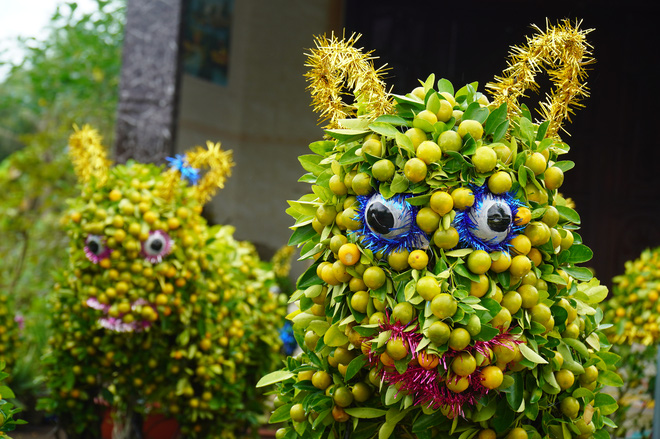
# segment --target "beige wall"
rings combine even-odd
[[[236,0],[232,23],[228,86],[221,87],[185,74],[182,80],[177,146],[178,152],[209,140],[222,142],[224,149],[233,149],[236,165],[226,187],[216,195],[212,202],[211,214],[213,222],[236,225],[236,238],[255,242],[266,256],[287,242],[293,220],[285,212],[287,199],[296,199],[309,190],[309,185],[296,182],[303,172],[296,157],[309,152],[307,145],[323,136],[316,124],[318,118],[312,111],[304,77],[305,51],[313,45],[313,36],[336,30],[341,13],[339,0]],[[303,267],[297,265],[293,274],[299,273]]]

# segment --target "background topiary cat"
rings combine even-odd
[[[312,154],[299,157],[306,172],[299,181],[310,184],[312,192],[291,203],[288,211],[295,219],[290,244],[301,246],[301,256],[314,262],[299,279],[291,301],[297,301],[300,309],[290,316],[303,353],[288,359],[284,369],[265,376],[258,385],[277,384],[276,409],[269,420],[286,424],[277,431],[277,438],[410,438],[453,437],[462,439],[608,437],[604,429],[617,405],[612,397],[599,392],[603,384],[621,384],[613,366],[618,356],[608,352],[609,343],[599,330],[603,315],[597,306],[608,293],[588,269],[577,266],[593,256],[576,232],[581,218],[556,192],[573,163],[559,158],[570,149],[559,137],[561,123],[586,94],[584,67],[592,63],[585,32],[567,21],[539,32],[514,51],[504,76],[487,85],[494,95],[491,102],[471,83],[459,89],[433,75],[405,96],[388,93],[370,55],[353,48],[357,39],[319,38],[308,59],[310,87],[316,112],[329,121],[324,130],[326,139],[310,144]],[[528,109],[517,102],[527,89],[535,89],[534,75],[545,68],[557,87],[541,108],[541,121],[534,122]],[[353,90],[353,105],[341,100],[343,86]]]
[[[286,309],[278,298],[276,278],[271,266],[260,261],[252,244],[233,240],[233,227],[208,225],[201,215],[202,208],[231,173],[231,154],[212,142],[171,159],[169,168],[133,162],[111,166],[96,130],[83,126],[70,137],[70,152],[81,187],[81,197],[70,200],[70,209],[64,222],[70,239],[69,266],[51,297],[52,318],[47,380],[52,393],[49,407],[56,412],[69,437],[100,437],[100,414],[106,404],[116,412],[115,427],[136,431],[132,414],[162,413],[177,420],[185,437],[233,437],[259,422],[258,416],[263,413],[262,397],[253,387],[258,377],[275,368],[281,357],[280,329]]]

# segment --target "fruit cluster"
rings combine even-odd
[[[618,407],[612,397],[599,392],[603,385],[621,382],[613,369],[617,356],[608,352],[609,343],[599,329],[603,315],[596,307],[608,293],[582,264],[593,255],[577,233],[581,218],[556,192],[573,163],[557,158],[570,148],[556,137],[546,137],[549,122],[534,124],[528,110],[509,115],[506,104],[491,104],[473,82],[456,91],[448,80],[430,77],[406,96],[395,95],[392,112],[364,118],[367,93],[356,94],[357,117],[338,120],[339,127],[324,130],[329,139],[310,144],[312,154],[299,157],[306,174],[299,180],[311,184],[312,192],[291,203],[287,212],[295,218],[290,244],[301,246],[301,257],[314,259],[310,268],[300,277],[290,301],[298,303],[300,309],[290,316],[303,353],[288,360],[284,369],[264,377],[258,385],[277,384],[276,407],[270,422],[287,422],[277,433],[277,438],[366,438],[451,436],[463,438],[590,437],[612,422],[605,417]]]
[[[613,344],[612,350],[624,358],[635,358],[635,361],[622,361],[618,368],[619,373],[626,379],[625,385],[615,394],[621,407],[612,417],[618,425],[617,436],[623,437],[628,430],[644,436],[652,434],[653,416],[651,412],[654,405],[654,379],[656,379],[657,347],[660,334],[658,327],[660,323],[660,304],[658,300],[660,293],[660,247],[644,250],[636,260],[625,262],[625,273],[613,278],[613,296],[601,305],[606,319],[614,324],[604,332]],[[640,416],[628,416],[629,411],[633,408],[645,414]]]
[[[50,353],[47,358],[48,384],[52,391],[50,405],[71,437],[99,437],[100,412],[104,409],[92,401],[107,404],[123,414],[157,412],[176,418],[185,437],[230,437],[256,423],[264,409],[262,396],[253,386],[260,375],[274,369],[282,357],[278,330],[284,321],[286,299],[281,301],[272,267],[260,261],[253,245],[233,239],[233,228],[226,226],[209,227],[200,214],[208,193],[198,192],[208,181],[180,178],[193,175],[195,170],[179,156],[177,168],[164,169],[156,165],[131,162],[114,166],[83,180],[81,197],[70,201],[70,209],[64,222],[70,239],[69,266],[50,298],[52,313]],[[93,132],[86,128],[73,135],[72,144],[85,137],[94,146]],[[200,148],[195,152],[219,158],[220,150],[212,144],[208,149]],[[207,176],[218,169],[213,164]]]
[[[602,305],[608,321],[613,323],[613,327],[606,332],[611,341],[616,344],[628,344],[637,343],[647,346],[657,346],[660,335],[660,303],[658,299],[660,295],[660,248],[644,250],[638,259],[625,262],[625,274],[614,277],[613,282],[613,296]]]

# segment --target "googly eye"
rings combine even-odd
[[[88,235],[85,241],[85,245],[84,250],[86,257],[92,262],[97,265],[100,260],[108,257],[112,250],[106,247],[105,242],[105,237],[98,235]]]
[[[142,244],[142,254],[145,258],[147,260],[152,263],[157,263],[161,262],[163,258],[169,254],[171,250],[172,242],[168,234],[160,230],[156,231],[152,231],[149,236]]]
[[[454,225],[459,233],[461,246],[488,251],[503,251],[508,249],[508,244],[512,237],[521,232],[522,228],[514,223],[516,212],[521,203],[510,194],[496,195],[489,192],[484,186],[472,189],[475,195],[475,201],[472,207],[457,214],[454,220]]]
[[[358,216],[363,225],[357,233],[363,237],[363,242],[365,246],[375,252],[382,250],[393,251],[403,248],[409,249],[424,248],[428,246],[428,239],[423,231],[416,225],[415,220],[417,209],[406,202],[404,196],[399,195],[386,200],[379,192],[369,196],[358,197],[360,204]]]

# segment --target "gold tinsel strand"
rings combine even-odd
[[[361,49],[353,47],[361,35],[353,34],[348,40],[336,38],[333,33],[329,39],[325,36],[315,37],[316,49],[312,49],[305,65],[309,70],[305,75],[309,82],[308,88],[312,97],[312,107],[319,116],[319,121],[330,120],[324,128],[328,129],[339,128],[341,119],[355,117],[357,113],[354,107],[348,107],[341,98],[343,88],[352,89],[356,102],[365,107],[365,116],[372,118],[391,112],[393,107],[381,76],[384,71],[384,67],[375,70],[372,62],[375,58],[370,56],[371,52],[363,53]]]
[[[108,170],[112,163],[107,157],[105,147],[102,146],[102,138],[97,130],[88,125],[84,125],[81,129],[74,125],[74,132],[69,139],[69,155],[73,164],[76,175],[81,183],[86,184],[94,177],[97,179],[98,184],[102,185],[107,181]]]
[[[286,245],[278,249],[272,259],[273,265],[273,270],[277,278],[284,278],[288,276],[290,271],[291,265],[291,259],[295,251],[295,247]]]
[[[205,174],[193,188],[194,197],[198,200],[200,204],[204,204],[211,199],[218,189],[223,188],[226,180],[231,174],[231,169],[234,165],[232,158],[232,151],[222,151],[220,142],[214,143],[207,140],[207,149],[199,146],[192,151],[186,152],[186,158],[190,166],[201,170],[205,168],[208,169]]]
[[[493,95],[495,105],[507,104],[509,116],[519,115],[521,111],[518,100],[527,90],[538,91],[538,85],[535,81],[535,77],[542,69],[546,70],[555,87],[552,94],[547,94],[547,100],[541,103],[539,111],[543,119],[550,123],[545,137],[558,137],[558,132],[564,120],[569,120],[574,108],[582,107],[580,101],[589,95],[585,81],[587,74],[585,68],[596,61],[591,56],[592,47],[586,40],[586,35],[593,30],[579,30],[580,22],[576,22],[574,27],[569,20],[563,20],[561,24],[554,26],[547,23],[545,32],[536,26],[532,27],[539,32],[532,37],[527,37],[527,44],[521,47],[512,47],[508,66],[501,77],[495,77],[495,81],[486,85]]]
[[[169,201],[173,198],[176,187],[180,184],[181,175],[178,169],[172,168],[168,168],[163,174],[163,184],[162,188],[159,192],[159,196],[164,199]]]

